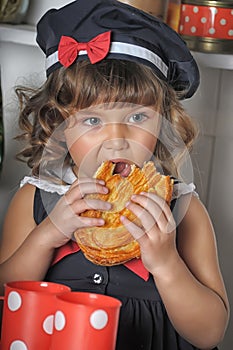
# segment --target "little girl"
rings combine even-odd
[[[33,173],[22,181],[22,185],[13,199],[6,216],[1,246],[1,263],[0,276],[2,292],[4,283],[13,280],[43,280],[66,284],[76,291],[86,291],[110,295],[122,301],[116,350],[173,350],[212,349],[222,340],[228,321],[228,302],[218,263],[214,232],[208,215],[194,190],[193,185],[187,185],[179,179],[179,167],[192,146],[196,133],[194,124],[184,111],[179,100],[193,95],[199,85],[199,76],[197,66],[185,44],[175,32],[158,19],[132,7],[113,0],[77,0],[58,10],[49,10],[38,23],[37,42],[46,55],[47,82],[37,90],[17,88],[21,110],[19,123],[23,132],[20,137],[26,144],[20,155],[26,160]],[[140,167],[150,159],[154,160],[161,171],[175,178],[174,192],[171,207],[153,193],[143,193],[133,196],[126,206],[140,221],[140,227],[123,216],[122,222],[140,245],[141,259],[133,260],[124,264],[110,267],[95,265],[86,259],[73,238],[74,231],[82,227],[104,226],[103,219],[83,217],[79,215],[88,209],[111,210],[111,204],[105,201],[85,198],[87,194],[109,192],[104,182],[93,178],[94,173],[103,161],[110,160],[116,163],[117,172],[126,177],[131,164],[135,164]]]

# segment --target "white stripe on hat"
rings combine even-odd
[[[111,47],[109,51],[111,53],[123,54],[131,56],[140,58],[148,61],[154,65],[165,77],[167,77],[168,71],[168,67],[158,55],[148,49],[145,48],[140,46],[131,44],[119,42],[112,42]],[[59,62],[58,57],[58,51],[57,51],[52,54],[46,58],[46,70],[47,70],[56,63]],[[78,55],[87,55],[87,51],[85,50],[80,50]]]

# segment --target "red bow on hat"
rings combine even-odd
[[[111,31],[110,31],[100,34],[88,42],[81,43],[70,37],[66,36],[62,36],[58,48],[58,58],[61,64],[67,68],[75,61],[78,55],[81,50],[86,50],[91,63],[93,64],[105,58],[109,51],[110,47],[110,39]]]

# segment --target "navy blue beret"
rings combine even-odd
[[[102,59],[121,59],[141,63],[152,68],[160,78],[168,82],[175,90],[184,92],[184,98],[192,97],[199,85],[199,71],[196,63],[185,43],[180,36],[160,19],[131,6],[115,0],[77,0],[59,9],[51,9],[41,18],[37,25],[37,43],[46,55],[46,70],[47,76],[55,70],[63,66],[67,67],[77,60],[89,59],[94,64]]]

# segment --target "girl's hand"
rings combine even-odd
[[[105,194],[108,193],[108,189],[104,185],[104,181],[90,178],[83,178],[75,181],[67,192],[58,202],[46,220],[49,220],[50,229],[47,229],[47,232],[51,232],[51,238],[54,249],[64,244],[72,238],[73,232],[82,227],[100,226],[104,225],[104,219],[81,217],[80,214],[88,209],[103,210],[108,210],[111,208],[111,204],[105,201],[94,199],[86,199],[84,195],[95,193]]]
[[[161,268],[165,267],[168,263],[173,261],[173,257],[177,255],[175,236],[176,224],[170,209],[166,202],[155,194],[153,193],[144,193],[144,192],[139,195],[133,195],[130,202],[127,204],[127,208],[135,214],[140,219],[142,227],[140,227],[123,216],[121,220],[127,229],[138,242],[140,244],[141,254],[141,258],[147,270],[155,276],[157,271]]]

